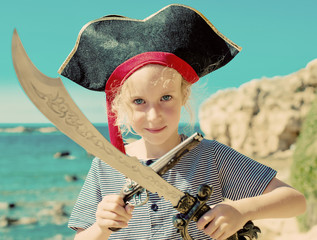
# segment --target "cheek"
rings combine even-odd
[[[145,119],[145,113],[141,111],[132,111],[131,117],[131,121],[132,125],[134,125],[142,123]]]
[[[178,106],[173,106],[169,108],[168,107],[165,111],[165,115],[168,117],[173,118],[179,118],[181,113],[181,106],[180,106],[176,105]]]

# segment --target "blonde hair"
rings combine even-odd
[[[130,133],[135,134],[130,124],[130,120],[132,115],[132,110],[129,104],[130,91],[131,87],[128,83],[128,78],[121,86],[113,90],[116,91],[115,97],[112,103],[112,110],[115,115],[115,125],[118,126],[122,134],[126,134]],[[167,86],[169,82],[175,80],[176,76],[177,77],[181,78],[181,91],[183,99],[183,105],[185,109],[189,114],[192,123],[193,118],[193,114],[189,103],[189,99],[191,94],[191,86],[192,84],[187,81],[174,69],[165,66],[162,73],[162,77],[154,80],[153,81],[154,87],[160,80],[164,80],[163,87]],[[173,70],[178,75],[174,74],[172,78],[164,78],[163,73],[168,70]]]

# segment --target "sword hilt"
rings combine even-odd
[[[184,240],[193,240],[193,238],[189,235],[188,230],[188,225],[190,221],[198,221],[200,217],[210,210],[210,207],[206,203],[213,191],[211,186],[206,185],[201,185],[198,189],[196,198],[187,193],[185,195],[179,202],[177,206],[175,207],[180,213],[175,216],[173,220],[174,225],[178,230]],[[257,233],[261,232],[259,228],[255,226],[252,221],[248,221],[243,228],[233,235],[226,239],[229,240],[245,240],[249,239],[250,240],[258,238]]]

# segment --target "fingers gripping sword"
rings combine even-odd
[[[62,132],[86,150],[137,183],[142,187],[153,193],[157,193],[161,197],[169,201],[181,213],[175,217],[174,224],[179,230],[181,235],[184,239],[193,239],[188,235],[187,226],[190,220],[197,221],[206,212],[211,208],[205,204],[212,192],[209,186],[202,186],[196,197],[190,195],[182,192],[167,182],[157,173],[151,168],[140,163],[137,158],[128,156],[124,154],[111,145],[89,121],[74,102],[65,88],[60,78],[52,78],[48,77],[42,73],[36,68],[28,57],[26,53],[16,30],[14,30],[12,41],[12,52],[13,64],[19,81],[26,94],[38,109]],[[232,240],[247,239],[243,237],[247,237],[250,239],[257,238],[258,228],[249,223],[244,228],[228,239]]]

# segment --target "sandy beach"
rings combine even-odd
[[[312,240],[316,239],[317,233],[317,225],[312,228],[307,232],[300,232],[298,227],[296,218],[289,218],[287,219],[267,219],[254,221],[255,225],[259,226],[262,232],[259,236],[258,240]],[[289,157],[290,153],[286,153],[287,157],[276,158],[257,159],[258,161],[271,167],[278,171],[277,177],[287,183],[290,183],[289,179],[290,175],[290,171],[293,158]]]

